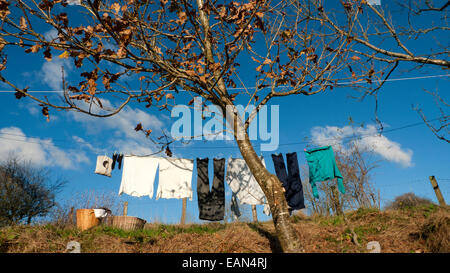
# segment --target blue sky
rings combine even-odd
[[[53,111],[49,122],[41,115],[40,108],[27,99],[16,100],[13,93],[2,93],[2,120],[0,130],[0,149],[3,155],[10,151],[16,151],[22,156],[65,177],[69,182],[58,198],[61,201],[89,191],[118,194],[121,178],[121,170],[114,169],[111,178],[94,174],[96,155],[105,155],[112,156],[113,151],[138,154],[145,154],[154,150],[150,142],[133,130],[137,122],[150,125],[171,124],[170,113],[153,112],[147,113],[137,107],[128,108],[116,118],[107,118],[113,121],[93,118],[79,114]],[[448,144],[437,139],[424,124],[384,134],[390,144],[397,143],[400,151],[410,155],[410,160],[396,162],[386,159],[385,155],[375,153],[374,158],[382,161],[379,167],[373,171],[373,184],[381,193],[382,205],[403,193],[411,192],[437,202],[427,176],[436,175],[445,199],[450,200],[450,157]],[[344,127],[348,125],[348,117],[352,117],[355,123],[374,125],[373,101],[369,100],[361,102],[347,98],[353,91],[347,88],[340,88],[328,94],[306,97],[298,96],[288,100],[271,102],[280,106],[280,146],[275,152],[297,152],[300,166],[307,166],[303,152],[307,144],[287,145],[282,144],[304,142],[306,136],[311,138],[314,127],[326,128],[326,126]],[[410,105],[419,103],[429,110],[429,116],[433,118],[433,102],[429,95],[423,92],[422,88],[438,85],[441,90],[448,89],[448,81],[444,78],[433,78],[386,83],[382,92],[379,116],[388,130],[419,122],[419,118]],[[171,199],[150,199],[146,197],[136,198],[123,195],[118,197],[119,201],[129,201],[129,214],[140,217],[148,221],[177,222],[180,216],[181,200]],[[186,158],[228,156],[239,157],[238,151],[233,144],[223,141],[215,141],[206,144],[201,141],[195,141],[186,148],[172,148],[176,156]],[[188,202],[188,213],[191,221],[198,221],[196,192],[194,190],[194,199]],[[268,170],[274,173],[270,152],[263,152]],[[268,219],[262,213],[262,206],[257,206],[260,219]],[[192,185],[195,190],[196,172],[194,171]],[[228,189],[227,206],[230,199]],[[89,144],[81,144],[81,140]]]
[[[134,131],[135,125],[140,122],[157,133],[159,128],[163,127],[170,131],[170,125],[176,120],[170,117],[170,112],[148,109],[136,103],[132,103],[116,116],[102,119],[94,118],[78,113],[50,110],[50,122],[43,117],[37,104],[28,99],[16,100],[9,88],[2,84],[1,92],[0,151],[3,158],[10,152],[14,152],[40,166],[49,168],[56,174],[66,178],[69,182],[57,199],[62,202],[88,191],[118,194],[122,171],[115,169],[111,178],[94,174],[97,154],[112,156],[114,151],[137,154],[149,154],[157,149],[142,134]],[[386,133],[380,138],[367,138],[360,144],[373,147],[373,157],[381,162],[372,174],[374,187],[380,190],[383,205],[404,193],[408,192],[437,201],[428,178],[431,174],[436,176],[445,199],[450,203],[450,145],[438,139],[424,124]],[[279,105],[280,147],[272,153],[297,152],[300,166],[306,166],[303,149],[307,148],[305,138],[315,140],[309,146],[327,144],[319,139],[339,136],[337,129],[346,130],[350,116],[356,124],[364,124],[359,133],[374,135],[375,121],[373,98],[369,97],[362,101],[351,99],[358,92],[348,87],[342,87],[312,96],[299,96],[271,100],[271,105]],[[387,130],[421,122],[420,118],[411,106],[420,105],[431,120],[439,116],[433,97],[425,92],[438,90],[445,101],[450,99],[448,74],[441,69],[429,68],[418,71],[407,71],[408,66],[402,65],[390,79],[410,78],[429,76],[440,76],[435,77],[386,82],[380,92],[378,115]],[[30,90],[58,90],[60,85],[60,66],[64,65],[69,76],[76,77],[77,72],[70,62],[56,58],[50,63],[36,56],[19,54],[15,49],[9,52],[9,69],[3,73],[20,86],[30,85]],[[136,198],[124,195],[117,197],[120,202],[129,201],[128,214],[150,221],[173,223],[179,221],[181,210],[181,200],[172,199]],[[201,157],[239,157],[238,149],[231,143],[223,141],[213,141],[209,143],[195,141],[184,147],[178,142],[172,149],[176,157],[192,158]],[[194,199],[188,202],[188,217],[190,221],[198,221],[197,198],[194,189]],[[275,173],[269,152],[263,152],[269,172]],[[249,79],[246,84],[251,85],[253,74],[245,75],[245,66],[242,78]],[[262,213],[262,206],[258,206],[259,220],[269,219]],[[196,171],[193,172],[192,188],[196,189]],[[187,103],[189,97],[177,98],[178,103]],[[226,203],[229,207],[230,196],[227,184]],[[35,93],[52,97],[56,93]],[[112,99],[104,102],[115,105],[116,101]],[[293,145],[282,145],[288,143],[300,143]],[[157,179],[153,188],[157,189]],[[260,152],[257,144],[255,149]]]

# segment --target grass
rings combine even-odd
[[[278,252],[279,248],[273,223],[269,221],[256,223],[230,223],[226,224],[216,223],[183,225],[185,226],[154,223],[146,225],[144,229],[136,231],[130,231],[104,226],[99,226],[82,232],[73,227],[62,228],[51,224],[31,226],[14,226],[0,228],[0,252],[65,252],[67,243],[73,240],[80,242],[83,252],[133,253],[162,252],[180,252],[203,253],[207,252],[244,253]],[[365,245],[370,241],[379,241],[383,252],[405,253],[418,252],[450,252],[450,208],[429,204],[422,204],[412,207],[381,211],[377,209],[369,208],[346,212],[347,224],[341,216],[313,216],[290,217],[298,232],[306,252],[336,252],[345,253],[366,252]],[[350,226],[357,235],[359,247],[352,242]]]

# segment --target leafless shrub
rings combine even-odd
[[[435,253],[450,253],[450,217],[448,212],[439,212],[430,217],[423,225],[421,228],[420,233],[421,238],[425,239],[428,251]]]
[[[326,215],[342,213],[347,210],[354,210],[360,208],[368,208],[379,207],[379,198],[371,182],[371,171],[377,167],[376,162],[372,160],[370,152],[361,150],[358,146],[352,144],[350,148],[345,152],[340,151],[336,149],[335,154],[336,162],[343,177],[343,182],[346,193],[342,194],[337,191],[336,181],[333,180],[316,183],[320,198],[319,199],[313,198],[312,189],[308,180],[308,175],[305,175],[303,187],[304,189],[305,200],[309,205],[312,214]],[[308,167],[303,167],[303,174],[308,174]]]
[[[420,206],[431,205],[434,203],[428,199],[416,196],[414,193],[405,193],[405,194],[398,196],[391,202],[386,206],[386,209],[391,209],[395,210],[412,208]]]
[[[75,194],[72,199],[65,200],[65,202],[56,206],[54,210],[53,209],[51,213],[49,222],[50,222],[60,227],[64,227],[69,226],[76,223],[76,209],[97,208],[105,208],[110,209],[113,215],[118,215],[122,207],[120,202],[116,193],[112,192],[105,192],[87,191],[79,194]]]

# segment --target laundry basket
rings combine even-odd
[[[146,222],[145,220],[136,217],[130,216],[108,216],[103,219],[102,222],[103,225],[130,231],[138,230],[143,228]]]
[[[96,217],[93,209],[78,209],[76,212],[76,219],[77,228],[81,230],[81,231],[86,230],[93,227],[98,225],[100,221]]]

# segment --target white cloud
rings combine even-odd
[[[53,90],[62,90],[62,72],[61,67],[64,67],[64,73],[67,77],[68,72],[72,70],[72,63],[67,59],[61,59],[54,55],[52,61],[45,61],[41,69],[38,73],[42,82],[49,86]]]
[[[91,116],[85,113],[71,112],[69,116],[76,121],[82,123],[85,128],[87,133],[92,135],[96,135],[103,138],[103,146],[107,143],[108,149],[116,150],[119,152],[138,155],[143,155],[152,153],[157,151],[156,146],[141,132],[136,132],[134,129],[139,122],[146,129],[152,129],[155,135],[165,124],[156,116],[149,114],[139,109],[126,106],[119,113],[110,117],[102,118]],[[102,104],[106,110],[114,108],[109,100],[102,99]],[[106,113],[96,105],[92,110],[93,113]],[[79,106],[84,108],[86,105],[80,104]]]
[[[58,38],[58,31],[55,29],[53,28],[48,31],[44,33],[44,38],[48,41],[50,41],[54,39]]]
[[[30,162],[38,166],[58,166],[67,169],[76,169],[80,163],[88,163],[89,161],[85,153],[72,150],[64,151],[56,146],[51,139],[44,139],[29,137],[27,137],[21,129],[16,127],[7,127],[0,129],[0,154],[6,156],[11,153],[15,154],[22,159],[32,161]]]
[[[366,2],[370,5],[381,5],[381,0],[369,0]]]
[[[34,101],[20,101],[22,102],[18,103],[19,109],[21,109],[29,112],[32,116],[37,117],[43,120],[45,120],[45,118],[42,113],[42,108]],[[59,116],[57,115],[58,111],[51,111],[50,113],[50,117],[49,122],[54,122],[59,120]]]
[[[321,146],[330,145],[335,149],[345,153],[349,152],[351,148],[346,147],[343,142],[347,142],[353,144],[361,150],[370,151],[381,156],[386,160],[400,164],[405,167],[409,167],[412,166],[412,158],[413,152],[409,149],[403,149],[399,143],[390,140],[386,137],[378,133],[376,126],[372,125],[367,125],[369,126],[355,128],[350,126],[338,127],[334,126],[318,127],[314,127],[311,131],[312,139],[314,143]]]
[[[69,0],[66,2],[70,5],[81,5],[81,0]]]
[[[108,129],[115,130],[117,136],[124,136],[129,138],[138,139],[142,132],[136,132],[134,129],[138,123],[142,123],[143,127],[154,130],[160,129],[164,125],[162,121],[155,116],[147,113],[139,109],[128,106],[125,106],[119,113],[110,117],[101,118],[88,115],[88,114],[76,112],[71,112],[73,119],[84,124],[86,126],[90,133],[100,133],[104,129]],[[104,109],[114,109],[114,107],[107,99],[101,99]],[[91,112],[98,114],[104,114],[107,112],[94,105]],[[86,105],[78,105],[82,108],[89,107]]]

